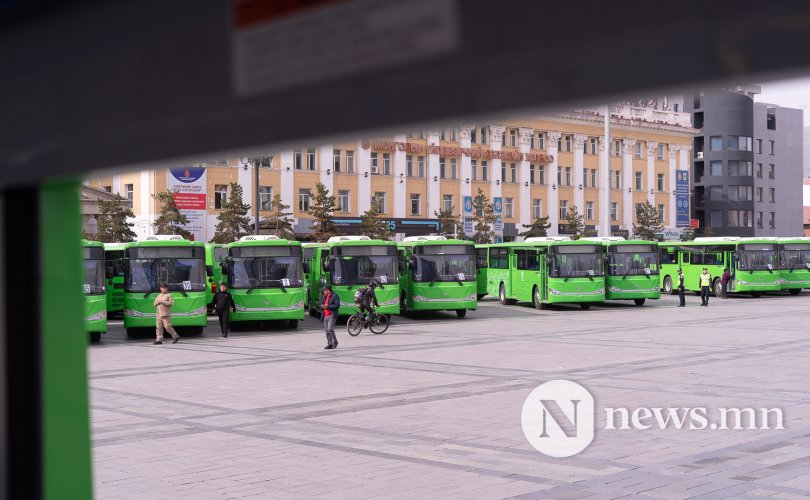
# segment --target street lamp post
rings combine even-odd
[[[262,165],[269,167],[271,166],[274,155],[272,154],[261,154],[250,157],[244,158],[240,161],[246,166],[252,164],[254,167],[254,194],[255,234],[260,235],[260,194],[259,187],[260,177],[259,170]]]

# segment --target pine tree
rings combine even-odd
[[[99,241],[107,243],[116,242],[129,242],[134,240],[136,236],[135,232],[131,229],[135,224],[128,222],[128,218],[134,218],[135,215],[132,209],[123,207],[121,203],[124,199],[117,193],[114,200],[99,200],[99,206],[100,214],[97,218],[97,233],[94,238]]]
[[[373,199],[370,209],[365,212],[362,217],[361,224],[360,233],[372,239],[388,240],[395,235],[383,218],[383,214],[379,209],[379,202]]]
[[[183,214],[179,210],[171,192],[164,191],[151,196],[162,204],[160,215],[153,224],[156,235],[180,235],[187,239],[192,239],[192,234],[183,227],[188,223],[187,217]]]
[[[271,202],[271,207],[272,215],[261,221],[260,228],[260,233],[275,235],[283,239],[289,239],[294,240],[296,236],[293,227],[292,211],[288,211],[290,207],[282,202],[280,194],[275,194]]]
[[[456,237],[459,239],[466,239],[467,237],[464,231],[463,223],[458,215],[454,215],[454,207],[452,207],[448,210],[433,211],[439,222],[439,227],[438,234],[450,238]]]
[[[548,221],[549,217],[546,216],[535,219],[533,223],[528,225],[521,225],[528,230],[518,234],[519,236],[524,238],[533,237],[542,237],[547,236],[547,230],[552,226]]]
[[[577,240],[583,237],[585,232],[584,221],[584,216],[579,213],[576,206],[572,206],[568,211],[567,216],[567,231],[573,240]]]
[[[493,206],[484,192],[478,187],[478,193],[473,199],[473,210],[475,222],[473,240],[478,244],[485,244],[492,243],[495,236],[495,232],[493,228],[496,218]]]
[[[634,237],[640,239],[654,241],[657,239],[656,234],[661,233],[663,229],[657,209],[650,202],[646,201],[638,207],[636,215],[637,223],[633,225],[634,233]]]
[[[313,217],[312,227],[314,231],[311,237],[316,241],[325,241],[329,238],[341,234],[333,221],[333,216],[336,205],[336,201],[334,195],[329,195],[328,189],[321,183],[316,183],[316,195],[308,213]]]
[[[230,243],[236,241],[241,237],[249,234],[252,226],[249,215],[250,205],[244,203],[242,196],[243,192],[241,185],[237,183],[230,183],[230,195],[224,204],[222,204],[222,209],[218,217],[218,223],[215,229],[215,233],[211,241],[214,243]]]

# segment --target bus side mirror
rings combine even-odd
[[[114,277],[114,267],[110,266],[106,266],[105,269],[105,278],[108,279],[113,279]]]
[[[409,258],[409,265],[412,267],[410,268],[415,268],[417,265],[417,259],[415,256],[411,255]]]
[[[207,267],[206,265],[206,272],[208,276],[213,276],[214,272],[213,266],[212,265],[208,265]]]
[[[223,276],[225,276],[229,275],[229,265],[227,262],[223,262],[221,266]]]
[[[308,262],[302,262],[303,273],[308,274],[310,273],[310,263]]]

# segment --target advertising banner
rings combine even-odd
[[[207,201],[206,196],[207,188],[206,167],[181,167],[167,170],[167,190],[172,193],[179,210],[187,217],[188,222],[185,226],[186,230],[190,231],[194,240],[208,242],[206,218],[207,212]]]
[[[690,227],[689,193],[689,172],[686,170],[676,170],[676,227]]]
[[[493,197],[493,201],[492,203],[496,220],[493,228],[496,233],[496,243],[498,240],[502,241],[503,234],[502,201],[502,197]]]
[[[464,231],[468,236],[472,235],[474,231],[473,208],[473,200],[472,196],[463,196],[463,225]]]

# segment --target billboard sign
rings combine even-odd
[[[677,170],[676,173],[676,227],[690,227],[689,195],[689,172],[686,170]]]
[[[472,235],[474,231],[473,208],[473,200],[472,196],[463,196],[463,230],[468,236]]]
[[[191,233],[194,240],[208,242],[206,221],[207,211],[207,201],[206,197],[207,187],[206,167],[188,167],[170,168],[167,173],[167,190],[171,192],[180,212],[187,217],[188,223],[183,227]]]

